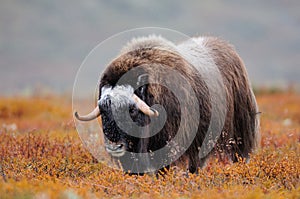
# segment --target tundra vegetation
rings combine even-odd
[[[37,96],[28,98],[22,97],[0,98],[0,198],[165,198],[243,198],[300,198],[300,95],[294,92],[287,92],[271,93],[263,92],[256,96],[261,113],[261,148],[255,153],[251,154],[250,162],[246,164],[243,158],[233,164],[228,160],[213,156],[209,159],[205,168],[199,170],[198,174],[192,174],[186,175],[186,171],[178,167],[173,167],[161,176],[150,175],[136,176],[131,176],[121,171],[113,169],[102,163],[98,163],[84,147],[75,129],[72,116],[71,101],[69,97],[47,96]]]

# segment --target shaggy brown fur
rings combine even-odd
[[[228,154],[232,161],[237,162],[237,156],[249,159],[249,154],[256,148],[259,133],[258,126],[257,105],[250,86],[246,70],[243,63],[231,45],[217,38],[208,37],[204,39],[203,44],[210,54],[221,73],[226,91],[227,106],[228,108],[225,122],[222,133],[215,147],[215,151]],[[106,85],[115,86],[122,75],[134,68],[142,65],[146,66],[143,72],[149,75],[150,83],[152,78],[158,76],[165,77],[168,82],[168,71],[157,71],[156,65],[169,67],[177,71],[186,78],[196,94],[199,103],[200,121],[197,134],[193,142],[182,157],[177,160],[177,164],[188,159],[190,172],[195,172],[198,168],[203,166],[208,155],[200,159],[198,154],[208,128],[211,116],[211,106],[208,88],[200,73],[187,61],[179,53],[157,48],[139,48],[132,51],[124,53],[111,62],[103,74],[100,81],[99,100],[101,96],[101,88]],[[162,130],[157,134],[149,138],[139,139],[143,146],[140,152],[145,152],[154,151],[162,147],[175,136],[180,125],[186,125],[186,138],[190,132],[188,124],[180,124],[181,118],[186,117],[188,121],[193,121],[194,117],[188,114],[182,115],[178,101],[172,92],[163,86],[155,84],[149,84],[147,87],[147,96],[142,96],[137,92],[134,93],[144,100],[148,105],[159,104],[163,106],[167,113],[167,120]],[[189,99],[189,94],[182,87],[182,91]],[[131,81],[136,82],[140,72]]]

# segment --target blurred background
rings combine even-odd
[[[15,95],[28,95],[39,93],[71,94],[76,73],[85,57],[98,43],[119,32],[134,28],[152,26],[174,29],[190,36],[211,35],[221,37],[235,45],[238,52],[243,59],[245,63],[253,85],[258,88],[294,88],[299,89],[300,79],[300,0],[274,0],[262,1],[258,0],[246,1],[230,0],[226,1],[218,0],[202,1],[194,0],[186,1],[174,0],[156,1],[136,0],[126,1],[112,0],[66,1],[62,0],[42,1],[0,0],[0,96]]]

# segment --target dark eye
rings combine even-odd
[[[131,105],[129,106],[129,110],[130,116],[133,118],[131,119],[135,119],[137,116],[139,111],[138,110],[135,105]]]

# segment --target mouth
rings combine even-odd
[[[111,155],[114,157],[122,157],[125,153],[126,149],[125,151],[125,145],[122,143],[116,144],[118,143],[108,143],[110,144],[106,144],[105,147],[106,151]]]

